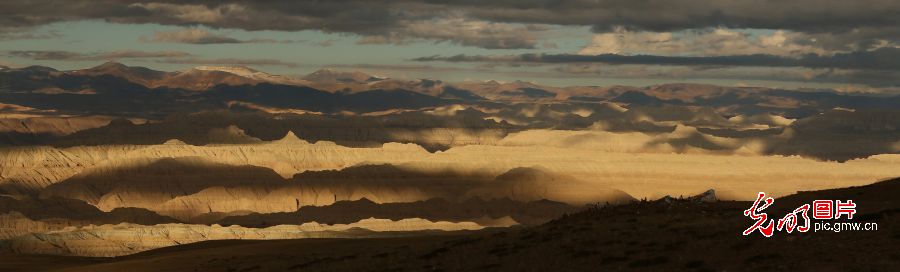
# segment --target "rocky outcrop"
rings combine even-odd
[[[884,155],[844,163],[822,162],[797,157],[763,156],[757,155],[764,143],[750,141],[740,150],[710,152],[685,144],[683,152],[679,154],[672,141],[682,139],[683,143],[714,143],[723,147],[736,140],[716,137],[691,138],[697,131],[682,129],[685,133],[674,138],[658,138],[642,134],[614,133],[599,131],[530,131],[514,134],[496,145],[473,145],[453,148],[444,152],[430,153],[416,145],[393,143],[374,148],[350,148],[322,141],[311,144],[291,134],[280,141],[255,144],[203,146],[177,144],[155,145],[116,145],[66,148],[36,147],[0,148],[0,188],[7,194],[17,195],[37,194],[41,189],[75,176],[122,172],[114,169],[129,169],[134,163],[149,164],[160,159],[194,160],[237,167],[251,166],[268,168],[282,178],[290,178],[299,173],[341,169],[356,165],[389,164],[418,172],[454,176],[479,176],[476,180],[489,180],[513,168],[541,166],[550,172],[567,175],[598,186],[598,189],[618,189],[638,198],[658,198],[667,194],[691,194],[714,187],[720,197],[752,197],[756,191],[745,184],[765,186],[778,194],[785,194],[806,188],[827,188],[830,184],[859,185],[871,181],[900,175],[892,157],[898,155]],[[284,212],[296,210],[296,198],[308,205],[328,205],[336,200],[355,200],[363,197],[378,202],[395,202],[387,195],[400,195],[395,182],[387,179],[373,184],[383,184],[386,190],[368,192],[347,187],[339,192],[331,191],[344,183],[334,183],[327,190],[291,188],[285,189],[283,201],[267,212]],[[419,201],[438,196],[424,194],[416,189],[404,190],[399,202]],[[200,190],[218,186],[225,192],[238,189],[208,181]],[[250,199],[263,199],[274,190],[239,189],[261,194]],[[828,184],[810,183],[811,180],[830,180]],[[116,198],[111,196],[104,202],[115,203]],[[716,186],[708,186],[708,180],[716,180]],[[441,178],[428,178],[440,185]],[[90,196],[91,201],[99,201],[100,196]],[[370,171],[359,176],[376,174]],[[317,182],[304,181],[311,186]],[[666,140],[649,144],[658,139]]]
[[[179,158],[141,159],[120,161],[114,166],[96,167],[78,174],[62,182],[51,185],[43,189],[40,194],[41,198],[58,197],[83,200],[106,210],[131,202],[138,203],[143,202],[156,204],[180,195],[190,195],[212,186],[227,186],[253,185],[264,186],[284,182],[278,174],[267,168],[252,166],[235,166],[209,162],[201,158],[193,157],[183,157]]]
[[[636,200],[626,193],[594,183],[585,182],[564,174],[553,173],[547,169],[518,167],[510,170],[496,177],[493,182],[486,183],[486,185],[469,191],[467,195],[490,199],[500,197],[525,202],[536,201],[545,199],[562,201],[576,205],[582,205],[592,203],[601,203],[618,204],[630,202]]]
[[[133,161],[120,168],[95,168],[43,189],[39,196],[43,198],[77,199],[92,204],[105,211],[126,207],[134,207],[148,210],[187,222],[206,221],[219,216],[245,212],[266,213],[293,212],[303,207],[331,205],[338,201],[367,199],[379,203],[403,203],[442,198],[455,202],[468,201],[473,198],[490,199],[508,199],[524,202],[548,199],[577,204],[600,202],[619,203],[633,199],[625,193],[580,181],[571,177],[549,173],[544,170],[520,168],[512,170],[494,179],[488,174],[465,174],[449,172],[431,172],[386,165],[365,165],[346,168],[341,170],[306,171],[286,181],[269,169],[250,166],[233,166],[208,162],[192,157],[183,158]],[[482,217],[481,213],[468,218]],[[507,213],[493,216],[511,215]]]
[[[180,222],[170,217],[162,216],[146,209],[130,207],[118,207],[106,212],[102,211],[96,207],[80,200],[55,197],[41,199],[30,197],[20,197],[0,196],[0,213],[19,213],[29,218],[37,220],[50,220],[66,222],[66,225],[106,224],[131,223],[148,225]]]
[[[86,116],[84,117],[42,117],[20,118],[0,118],[0,133],[9,133],[13,132],[22,134],[39,135],[47,135],[58,136],[71,134],[82,130],[100,127],[107,125],[114,118],[103,116]]]
[[[18,212],[10,212],[8,213],[0,213],[0,248],[2,248],[5,240],[34,233],[42,233],[52,231],[61,230],[70,225],[58,221],[57,224],[49,223],[42,221],[36,221],[32,220]]]
[[[418,156],[424,155],[428,152],[418,146],[405,144],[387,144],[379,148],[348,148],[325,142],[309,144],[298,139],[292,135],[283,140],[259,145],[194,146],[188,145],[164,145],[144,146],[134,145],[78,147],[60,149],[49,147],[22,147],[0,148],[0,188],[10,194],[20,194],[31,193],[80,173],[89,168],[95,168],[102,172],[112,169],[127,167],[131,164],[151,161],[161,158],[199,157],[206,161],[231,165],[250,165],[270,168],[283,177],[289,177],[298,172],[311,170],[338,169],[368,161],[398,163],[414,160]]]
[[[716,196],[715,189],[711,189],[706,191],[699,195],[693,197],[690,199],[700,202],[715,202],[719,200]]]

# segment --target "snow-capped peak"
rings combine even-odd
[[[192,69],[203,71],[218,71],[225,72],[245,77],[251,78],[269,74],[262,72],[247,67],[241,66],[199,66]]]
[[[275,75],[259,71],[243,66],[199,66],[192,69],[195,71],[213,71],[229,73],[235,75],[255,80],[284,84],[305,84],[304,81],[281,75]]]

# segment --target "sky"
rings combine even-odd
[[[838,91],[896,93],[900,88],[900,0],[861,0],[855,1],[809,0],[762,1],[754,0],[650,0],[632,1],[610,0],[568,0],[432,1],[426,0],[248,1],[26,0],[0,1],[0,65],[15,67],[42,65],[64,70],[86,68],[110,61],[168,71],[186,70],[199,65],[240,65],[275,74],[300,76],[324,67],[397,78],[425,78],[452,81],[477,80],[521,80],[556,86],[587,85],[623,85],[642,86],[675,82],[688,82],[735,86],[759,86],[798,89],[833,89]]]

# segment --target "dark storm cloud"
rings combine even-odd
[[[882,48],[872,51],[860,51],[848,53],[840,53],[830,56],[824,56],[812,54],[803,55],[797,58],[761,54],[751,55],[693,57],[673,56],[638,55],[623,55],[613,54],[591,55],[556,54],[530,54],[495,56],[471,55],[439,56],[429,56],[412,59],[416,61],[474,62],[536,63],[541,64],[601,63],[612,64],[672,65],[683,66],[741,66],[764,67],[796,67],[819,68],[861,69],[884,70],[900,70],[900,48]]]
[[[53,22],[86,19],[100,19],[116,23],[152,23],[189,26],[203,25],[215,28],[232,28],[248,30],[281,30],[285,31],[312,30],[360,34],[365,37],[364,43],[402,43],[419,39],[449,42],[462,45],[489,48],[534,48],[537,42],[532,32],[542,31],[533,28],[469,19],[462,11],[413,1],[153,1],[91,1],[75,0],[67,1],[37,0],[28,2],[0,3],[0,24],[10,31]],[[210,43],[233,43],[238,41],[222,39],[196,41]],[[46,6],[54,6],[53,10],[46,10]],[[85,7],[96,5],[96,9]]]
[[[85,0],[0,1],[0,28],[12,31],[52,22],[88,19],[99,19],[119,23],[156,23],[168,25],[203,25],[216,28],[235,28],[249,30],[284,30],[288,31],[312,29],[333,32],[354,33],[373,38],[365,41],[397,43],[410,38],[453,42],[458,44],[491,48],[534,48],[538,43],[528,36],[518,39],[520,33],[530,33],[541,30],[512,28],[509,23],[591,26],[597,33],[619,28],[664,31],[718,27],[776,29],[792,30],[837,40],[834,45],[850,43],[875,44],[880,41],[897,42],[896,28],[900,23],[900,0],[797,0],[775,1],[745,0],[640,0],[512,0],[490,1],[458,0],[445,1],[417,0],[386,1],[382,0],[298,1],[279,0],[261,1],[235,0],[231,1],[191,0],[187,1]],[[443,30],[461,23],[468,24],[466,28]]]
[[[735,0],[726,1],[718,0],[644,0],[640,1],[628,0],[599,0],[595,1],[579,0],[562,1],[552,0],[512,0],[490,1],[458,0],[442,1],[430,1],[431,2],[466,7],[476,17],[490,20],[569,25],[590,25],[599,31],[621,26],[628,28],[655,31],[666,31],[710,27],[782,29],[811,31],[855,28],[860,27],[887,27],[896,26],[900,21],[896,16],[900,10],[900,3],[892,0],[866,0],[854,1],[832,0],[787,0],[783,1]]]

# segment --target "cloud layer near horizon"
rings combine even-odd
[[[456,62],[485,62],[546,64],[589,63],[624,64],[665,65],[692,66],[735,66],[832,68],[878,70],[900,70],[900,48],[882,48],[870,51],[860,51],[830,55],[805,54],[798,57],[787,57],[763,54],[741,55],[711,56],[673,56],[608,54],[592,55],[564,54],[531,54],[509,55],[466,55],[442,56],[430,56],[415,58],[411,60],[423,62],[433,61]]]
[[[273,66],[296,67],[298,64],[272,59],[248,58],[201,58],[189,53],[180,51],[138,51],[134,50],[107,52],[81,53],[57,50],[58,51],[48,50],[32,50],[28,51],[8,51],[5,55],[21,58],[36,60],[73,61],[115,61],[120,60],[135,59],[160,63],[202,65],[227,65],[250,66]]]
[[[141,36],[129,38],[131,42],[139,41],[140,45],[107,47],[105,52],[91,52],[92,47],[3,47],[13,63],[28,60],[74,63],[78,61],[133,59],[149,63],[247,65],[297,67],[297,63],[309,64],[308,55],[328,56],[330,63],[316,63],[321,66],[346,65],[363,62],[372,67],[415,67],[418,61],[443,61],[472,76],[489,71],[527,76],[550,72],[557,76],[582,77],[586,75],[655,75],[668,72],[702,78],[717,77],[725,74],[742,79],[736,68],[777,68],[789,77],[772,74],[777,78],[809,78],[845,82],[875,86],[899,86],[895,76],[900,70],[900,2],[893,0],[798,0],[776,1],[740,0],[657,0],[635,1],[613,0],[501,0],[494,1],[450,0],[344,0],[340,1],[284,0],[255,1],[243,0],[151,0],[46,0],[18,1],[0,1],[0,41],[49,39],[61,40],[65,33],[40,33],[37,27],[54,23],[92,20],[118,25],[141,25]],[[598,69],[599,64],[629,65],[628,69]],[[762,78],[765,73],[754,71],[742,78]],[[434,43],[442,43],[434,51],[423,50]],[[266,35],[250,35],[246,32],[267,31]],[[727,68],[728,72],[711,72],[712,68]],[[373,44],[400,46],[393,47],[365,47]],[[323,47],[340,48],[318,52]],[[287,35],[299,33],[316,32],[309,35]],[[182,51],[185,55],[164,55]],[[296,44],[301,49],[287,48]],[[487,53],[485,49],[502,53]]]
[[[229,28],[249,30],[280,30],[284,31],[315,30],[360,34],[366,43],[397,43],[419,39],[442,41],[486,48],[534,48],[542,25],[590,26],[596,33],[613,33],[621,29],[657,32],[715,28],[770,29],[790,31],[798,41],[812,42],[825,49],[861,50],[891,44],[896,45],[900,36],[900,2],[891,0],[802,0],[780,1],[735,0],[731,1],[703,0],[670,1],[666,0],[632,1],[608,0],[593,1],[513,0],[489,1],[455,0],[447,1],[413,0],[390,1],[382,0],[314,1],[244,1],[240,0],[220,1],[201,0],[179,1],[102,0],[98,1],[74,0],[34,0],[30,1],[3,1],[0,5],[0,23],[7,32],[55,22],[91,19],[99,19],[116,23],[156,23],[166,25],[203,25],[215,28]]]
[[[144,42],[165,43],[206,44],[229,44],[252,43],[297,43],[305,41],[289,40],[261,39],[255,39],[243,40],[230,37],[226,35],[214,33],[204,29],[196,28],[187,28],[173,31],[156,31],[151,38],[145,37],[141,37],[140,41]]]

